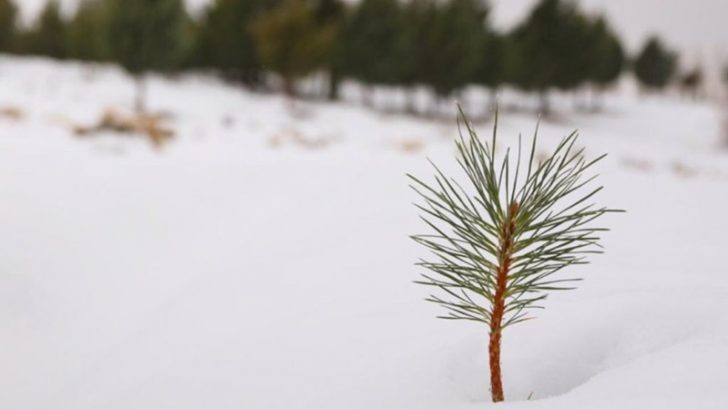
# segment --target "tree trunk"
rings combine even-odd
[[[368,85],[363,85],[362,97],[364,106],[368,108],[372,108],[374,107],[373,100],[373,95],[372,86]]]
[[[283,83],[284,81],[283,87],[284,85],[284,93],[286,97],[292,100],[296,99],[297,94],[295,85],[295,81],[291,78],[284,78]]]
[[[509,272],[511,267],[513,248],[512,250],[513,240],[515,233],[515,221],[519,206],[514,202],[509,206],[507,221],[503,222],[501,229],[502,238],[499,251],[499,265],[497,269],[496,285],[490,322],[489,359],[491,378],[491,396],[493,402],[500,402],[504,400],[500,360],[501,335],[504,315]]]
[[[286,101],[288,107],[291,112],[295,112],[296,108],[297,91],[296,86],[295,80],[293,78],[285,77],[283,80],[283,89]]]
[[[329,101],[339,101],[339,91],[340,83],[341,79],[339,73],[334,69],[332,69],[329,74],[328,79],[328,93],[327,97]]]
[[[581,112],[586,111],[586,102],[585,104],[586,99],[586,95],[579,92],[580,90],[577,89],[573,91],[573,96],[574,108],[576,112]]]
[[[592,92],[591,107],[591,112],[597,112],[601,111],[602,106],[601,102],[604,91],[602,87],[597,85],[593,88]]]
[[[433,118],[437,118],[440,114],[442,102],[443,97],[439,94],[435,92],[433,100],[433,103],[430,110],[430,116]]]
[[[405,111],[407,114],[416,115],[417,113],[415,101],[415,94],[416,90],[409,88],[404,88],[405,98]]]
[[[135,106],[135,111],[138,115],[142,115],[146,114],[146,96],[147,90],[146,79],[144,74],[139,74],[135,76],[136,87]]]

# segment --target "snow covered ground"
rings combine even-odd
[[[412,263],[424,253],[407,236],[422,231],[404,173],[431,175],[426,156],[454,172],[452,140],[458,133],[453,121],[428,121],[362,109],[352,104],[308,103],[293,117],[280,96],[250,94],[201,77],[151,81],[150,106],[167,113],[178,138],[159,151],[143,139],[108,135],[78,139],[69,130],[69,124],[93,124],[107,107],[127,108],[132,98],[132,83],[117,70],[4,58],[0,60],[0,392],[0,408],[17,410],[308,409],[489,409],[486,329],[478,325],[434,320],[439,308],[422,301],[428,289],[411,284],[420,272]],[[721,147],[721,109],[704,103],[611,96],[603,114],[588,115],[564,113],[560,121],[541,124],[543,150],[577,127],[589,156],[610,152],[600,169],[605,190],[598,201],[629,213],[608,216],[607,253],[593,258],[593,264],[572,272],[586,278],[579,290],[551,296],[536,320],[509,329],[504,337],[504,380],[508,409],[726,409],[728,380],[728,262],[723,258],[728,228],[728,150]],[[530,135],[536,119],[527,113],[503,113],[500,140],[514,143],[519,132]],[[491,122],[476,125],[482,134],[490,132]],[[9,118],[7,107],[23,113],[21,118]]]

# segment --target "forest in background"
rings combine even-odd
[[[192,17],[181,0],[83,0],[73,15],[64,16],[56,0],[50,0],[31,25],[19,25],[17,5],[11,0],[0,0],[0,52],[119,64],[138,80],[137,110],[145,111],[144,78],[148,72],[170,73],[202,69],[255,89],[278,89],[295,98],[338,98],[341,80],[355,80],[371,90],[378,86],[396,87],[409,91],[422,86],[430,90],[435,107],[440,99],[458,94],[468,85],[480,85],[490,90],[493,100],[500,87],[509,86],[539,96],[539,110],[546,115],[550,112],[549,93],[554,90],[569,91],[588,89],[597,95],[612,86],[627,69],[632,71],[645,92],[657,92],[674,82],[691,95],[699,96],[703,78],[701,66],[679,70],[678,55],[656,36],[646,39],[639,52],[631,56],[605,16],[584,13],[575,2],[564,0],[540,0],[521,22],[507,32],[495,30],[489,21],[489,3],[477,0],[412,0],[365,0],[352,4],[336,0],[215,0],[199,17]],[[315,93],[302,93],[298,86],[305,77],[325,73],[327,84]],[[410,92],[406,111],[417,111]],[[370,90],[363,93],[362,102],[372,105]],[[598,109],[596,98],[589,109]]]

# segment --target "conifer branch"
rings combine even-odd
[[[599,235],[608,229],[593,226],[592,222],[606,213],[619,211],[596,206],[591,200],[603,187],[587,188],[597,176],[586,175],[605,155],[588,162],[584,157],[584,148],[576,149],[577,132],[573,132],[562,140],[548,158],[536,164],[537,127],[530,145],[527,163],[522,165],[522,145],[519,137],[515,159],[508,148],[501,162],[496,162],[498,123],[497,113],[490,144],[481,141],[460,111],[460,119],[465,128],[456,142],[458,162],[469,183],[467,190],[435,166],[434,184],[428,184],[409,174],[411,185],[424,202],[415,206],[422,212],[421,218],[433,233],[411,236],[414,240],[430,250],[435,258],[430,261],[421,260],[418,265],[428,270],[417,283],[436,288],[443,296],[430,295],[426,300],[439,304],[445,309],[444,319],[482,322],[490,328],[491,395],[494,401],[503,401],[500,367],[500,342],[503,329],[532,318],[528,313],[532,309],[542,308],[541,304],[550,291],[573,289],[573,283],[581,279],[554,276],[566,267],[587,264],[586,255],[602,253]]]

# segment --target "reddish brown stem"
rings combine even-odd
[[[490,321],[489,357],[491,380],[491,394],[493,402],[499,402],[504,400],[500,360],[501,332],[503,319],[505,312],[505,302],[508,277],[512,259],[513,238],[515,234],[515,219],[518,209],[518,204],[514,202],[510,205],[507,220],[500,226],[502,237],[498,257],[499,261],[499,265],[496,272],[496,284]]]

